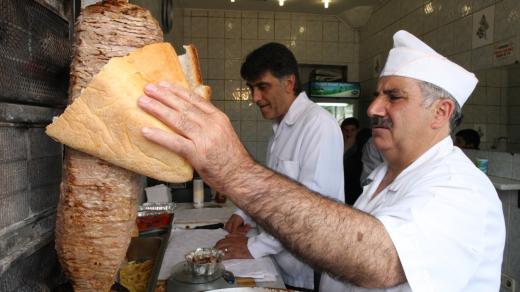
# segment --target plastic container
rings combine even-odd
[[[193,181],[193,204],[194,208],[203,208],[204,206],[204,184],[202,179],[200,178],[195,178]]]

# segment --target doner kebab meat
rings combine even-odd
[[[142,192],[142,178],[140,174],[171,182],[189,181],[192,177],[192,168],[185,160],[144,139],[139,132],[143,126],[150,126],[172,131],[167,127],[138,108],[137,101],[146,83],[164,80],[178,83],[209,99],[210,89],[202,84],[196,49],[192,46],[184,46],[186,54],[178,57],[170,44],[162,43],[162,32],[157,22],[148,11],[121,0],[111,0],[85,7],[76,24],[74,54],[71,66],[70,93],[69,105],[63,114],[47,127],[47,134],[65,145],[60,201],[57,210],[56,233],[56,248],[61,265],[76,291],[109,291],[119,267],[124,259],[135,225],[138,195]]]

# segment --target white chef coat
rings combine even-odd
[[[396,248],[408,282],[390,289],[366,289],[335,281],[329,277],[322,277],[321,291],[352,291],[447,292],[456,291],[479,292],[499,291],[501,268],[505,238],[505,226],[502,205],[491,182],[463,153],[458,147],[454,147],[450,136],[448,136],[430,149],[399,174],[397,178],[374,198],[371,198],[388,169],[386,163],[379,166],[369,177],[374,181],[365,187],[362,195],[356,202],[354,207],[369,213],[382,222]]]
[[[273,135],[270,139],[267,152],[267,166],[272,169],[285,175],[301,183],[310,189],[331,198],[344,202],[343,149],[343,140],[341,131],[337,122],[328,112],[313,102],[302,92],[297,97],[280,123],[273,122]],[[248,241],[248,250],[254,258],[271,255],[280,268],[284,282],[292,286],[312,289],[314,285],[313,280],[313,270],[285,250],[279,241],[265,232],[261,232],[258,236],[251,237]],[[235,214],[240,215],[246,223],[255,225],[252,219],[239,209]]]

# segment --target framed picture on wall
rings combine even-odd
[[[494,37],[494,26],[495,6],[493,5],[489,7],[477,12],[473,14],[473,19],[472,42],[472,48],[476,48],[493,43]]]

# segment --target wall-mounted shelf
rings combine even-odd
[[[314,78],[315,72],[320,70],[325,71],[336,72],[340,77],[339,81],[346,82],[348,79],[347,73],[349,68],[345,65],[337,65],[315,64],[299,64],[300,75],[302,83],[305,84],[316,79]]]

